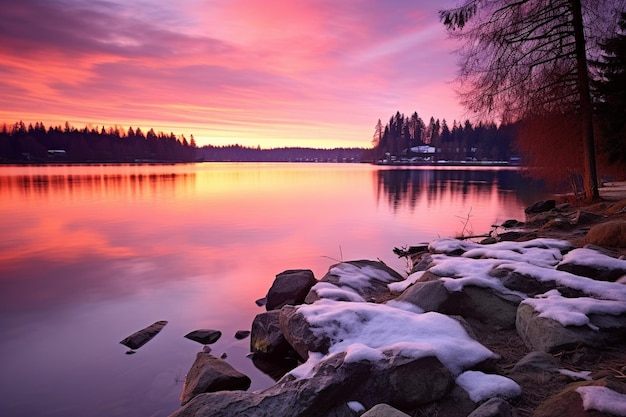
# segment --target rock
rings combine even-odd
[[[389,299],[391,295],[388,287],[388,283],[403,281],[404,277],[380,261],[360,260],[354,261],[342,262],[331,267],[326,275],[315,285],[311,289],[305,300],[306,303],[312,303],[322,298],[326,298],[341,301],[356,301],[379,302]]]
[[[284,356],[270,356],[255,354],[252,355],[252,361],[255,367],[275,381],[277,381],[290,371],[297,367],[300,363],[299,359],[294,351],[293,356],[287,354]]]
[[[258,314],[254,319],[251,328],[250,351],[263,356],[274,356],[285,355],[290,348],[280,328],[279,318],[280,314],[279,309]]]
[[[524,223],[514,219],[510,219],[505,221],[500,226],[506,229],[521,227],[525,224]]]
[[[531,297],[545,293],[558,287],[554,281],[539,281],[534,277],[511,270],[505,266],[501,267],[497,267],[490,271],[490,275],[498,278],[506,288],[523,293]]]
[[[572,221],[573,224],[578,225],[583,225],[592,224],[597,222],[602,219],[606,218],[606,215],[601,214],[582,210],[576,211],[576,213]]]
[[[569,220],[564,218],[558,217],[548,220],[539,230],[540,232],[555,231],[565,231],[573,229],[574,225],[571,224]]]
[[[530,206],[525,209],[525,213],[541,213],[549,211],[555,208],[556,204],[556,200],[542,200],[534,203]]]
[[[221,392],[201,394],[171,415],[171,417],[228,417],[233,416],[312,417],[329,415],[347,417],[354,414],[347,414],[345,403],[349,401],[356,401],[368,408],[380,403],[385,403],[397,408],[409,408],[441,399],[449,389],[453,379],[450,373],[436,358],[431,356],[415,359],[399,356],[393,351],[388,351],[380,361],[345,361],[345,353],[335,354],[323,360],[314,367],[309,378],[297,378],[288,374],[275,385],[267,389],[253,393],[243,392]]]
[[[422,282],[417,282],[413,285],[407,288],[401,295],[394,299],[394,302],[407,302],[415,305],[426,311],[440,311],[441,306],[449,299],[450,293],[445,287],[444,283],[438,279],[441,277],[439,277],[431,273],[431,279],[436,276],[437,280]]]
[[[311,327],[306,319],[302,314],[298,312],[296,307],[287,305],[280,310],[279,321],[281,332],[289,345],[296,351],[301,358],[307,360],[309,356],[309,352],[317,352],[327,354],[330,346],[330,340],[325,336],[320,337],[313,333]]]
[[[288,304],[293,305],[302,304],[311,287],[317,282],[312,271],[307,269],[301,269],[297,270],[287,270],[277,275],[267,295],[266,310],[278,310],[283,306]]]
[[[169,322],[162,320],[164,321],[158,321],[147,327],[136,332],[120,341],[120,343],[132,349],[137,349],[141,347],[157,335],[165,326]]]
[[[615,281],[626,274],[626,261],[613,258],[591,249],[581,248],[572,251],[565,256],[557,266],[557,270],[565,271],[577,275],[605,281]]]
[[[238,330],[238,332],[237,330],[234,336],[236,340],[242,340],[248,337],[251,333],[251,331],[245,330]]]
[[[184,405],[197,395],[201,393],[228,390],[247,390],[251,383],[250,378],[234,369],[230,364],[209,354],[200,351],[186,376],[180,400],[182,405]]]
[[[509,232],[499,233],[498,236],[499,241],[516,241],[520,239],[524,236],[524,233],[515,231],[507,231]]]
[[[547,353],[539,351],[532,351],[517,362],[512,369],[509,376],[511,375],[525,373],[535,373],[558,372],[560,365],[553,356]]]
[[[510,404],[504,400],[499,398],[492,398],[479,406],[478,408],[471,413],[468,417],[512,417],[512,412]]]
[[[594,225],[587,234],[586,239],[587,243],[596,245],[617,248],[615,247],[626,248],[626,221],[622,220],[614,220]]]
[[[626,395],[626,384],[613,379],[605,378],[599,380],[580,382],[570,384],[560,392],[544,401],[537,407],[532,415],[534,417],[611,417],[614,415],[608,413],[595,410],[586,410],[584,409],[582,396],[578,390],[585,387],[604,387],[622,395]]]
[[[538,351],[532,351],[517,362],[507,375],[511,379],[520,385],[524,391],[525,387],[535,387],[539,382],[547,387],[563,387],[569,380],[568,376],[563,375],[560,371],[562,367],[553,356],[547,353]]]
[[[498,294],[490,289],[467,285],[459,291],[451,291],[447,290],[444,283],[439,280],[433,281],[416,283],[395,299],[395,301],[408,302],[421,308],[425,311],[433,311],[450,315],[457,315],[467,318],[474,318],[488,325],[503,329],[514,329],[517,309],[521,299],[516,296]]]
[[[516,327],[519,336],[529,348],[550,353],[580,345],[594,347],[602,347],[622,341],[626,334],[626,315],[617,316],[601,314],[589,315],[590,324],[594,329],[586,325],[582,326],[565,326],[555,320],[543,317],[530,305],[522,302],[517,309]]]
[[[205,345],[208,344],[212,344],[216,342],[220,338],[222,334],[220,330],[204,329],[199,329],[188,333],[184,337],[188,339],[192,340]]]
[[[409,415],[402,412],[386,404],[377,404],[369,410],[360,416],[363,417],[410,417]]]
[[[457,417],[466,417],[476,408],[476,404],[470,399],[468,393],[463,389],[457,385],[454,385],[450,391],[445,397],[438,401],[419,407],[416,412],[411,413],[411,415],[418,416],[434,416]]]

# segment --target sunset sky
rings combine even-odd
[[[457,0],[18,0],[0,0],[0,124],[43,122],[46,126],[70,123],[79,129],[86,125],[131,127],[194,136],[198,146],[235,144],[264,147],[300,146],[324,148],[370,146],[375,124],[379,118],[385,123],[396,110],[409,115],[415,110],[427,122],[431,116],[451,121],[469,118],[456,97],[453,84],[457,68],[453,51],[459,46],[449,39],[436,11],[459,4]]]

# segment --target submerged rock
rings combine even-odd
[[[161,320],[163,321],[158,321],[147,327],[136,332],[120,341],[120,343],[132,349],[137,349],[141,347],[148,342],[153,338],[167,325],[167,321]],[[129,354],[131,353],[127,352]]]

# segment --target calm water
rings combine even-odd
[[[538,191],[522,180],[515,169],[392,169],[359,164],[192,164],[171,166],[76,166],[0,167],[0,368],[1,416],[166,416],[177,408],[183,379],[201,346],[182,337],[194,328],[221,329],[223,336],[213,347],[213,354],[227,353],[230,364],[253,378],[252,390],[267,387],[273,381],[255,368],[247,357],[249,340],[238,341],[233,337],[235,330],[248,329],[255,315],[262,311],[253,301],[264,296],[277,273],[294,268],[310,268],[319,280],[336,260],[380,259],[404,274],[407,264],[394,256],[392,249],[460,233],[466,225],[468,232],[485,233],[491,224],[511,218],[523,219],[523,208],[540,197]],[[158,320],[170,321],[163,331],[134,355],[126,355],[120,339]]]

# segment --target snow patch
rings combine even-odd
[[[618,315],[626,313],[626,305],[623,301],[605,300],[586,297],[569,298],[563,297],[558,290],[551,290],[542,295],[532,299],[527,299],[521,302],[532,306],[534,310],[540,313],[539,317],[549,318],[558,322],[564,326],[582,326],[587,325],[596,331],[598,329],[590,323],[589,314],[599,314]]]
[[[477,403],[487,399],[495,397],[512,398],[519,396],[522,392],[521,387],[511,379],[500,375],[486,374],[479,371],[467,371],[456,377],[456,383],[467,392],[473,402]]]
[[[584,410],[596,410],[600,412],[608,413],[613,415],[626,417],[626,395],[614,391],[606,387],[596,386],[584,386],[576,389],[576,391],[582,398]]]
[[[458,321],[448,316],[434,312],[417,314],[383,304],[338,302],[324,299],[309,305],[298,306],[298,311],[304,315],[312,330],[317,336],[330,338],[329,355],[347,351],[346,360],[379,360],[384,351],[392,351],[396,354],[415,359],[434,355],[455,375],[489,358],[498,358],[494,353],[470,337]],[[296,368],[296,373],[300,375],[304,373]],[[316,356],[317,361],[322,359]]]

